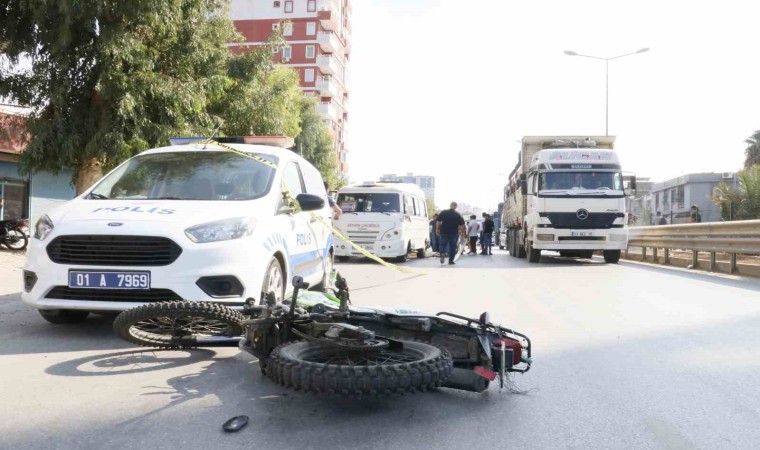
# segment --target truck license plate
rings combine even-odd
[[[145,290],[150,289],[150,272],[103,272],[81,271],[69,271],[69,288],[89,288],[112,289],[136,289]]]
[[[593,236],[593,232],[589,231],[571,231],[571,236],[574,237],[588,237]]]

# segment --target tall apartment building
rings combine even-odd
[[[320,100],[318,109],[334,138],[333,142],[341,175],[347,171],[345,137],[348,118],[349,78],[347,66],[351,49],[350,43],[351,23],[351,0],[231,0],[230,15],[237,29],[244,36],[243,49],[265,45],[274,30],[280,29],[287,41],[286,48],[276,50],[275,62],[297,69],[300,76],[302,89],[307,93],[317,96]]]
[[[427,199],[435,203],[435,177],[432,176],[416,175],[412,173],[407,173],[407,175],[386,174],[381,176],[379,180],[381,182],[409,183],[418,185],[424,192]]]

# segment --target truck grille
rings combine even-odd
[[[182,251],[181,247],[168,238],[145,236],[97,235],[69,235],[57,237],[47,247],[47,254],[53,262],[61,264],[92,265],[121,266],[165,266],[171,264],[178,258]]]
[[[367,243],[372,243],[376,241],[379,237],[380,233],[376,231],[348,231],[347,236],[351,241]]]
[[[55,286],[46,296],[46,298],[54,299],[73,300],[101,301],[124,302],[155,302],[160,301],[183,300],[174,292],[167,289],[127,290],[101,289],[77,289],[64,286]]]
[[[622,216],[617,213],[590,213],[585,220],[580,220],[573,211],[569,213],[550,213],[546,214],[553,227],[557,229],[607,229],[611,228],[615,219]]]

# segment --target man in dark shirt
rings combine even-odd
[[[436,232],[440,237],[439,247],[440,253],[440,261],[443,265],[445,256],[444,253],[448,253],[450,265],[455,265],[454,259],[456,255],[459,236],[464,233],[465,222],[462,216],[456,211],[457,205],[456,201],[450,204],[450,209],[443,211],[438,215]]]
[[[495,226],[494,222],[489,214],[487,214],[483,223],[483,238],[481,244],[482,250],[481,254],[486,255],[492,255],[492,238]]]
[[[697,205],[692,205],[691,208],[689,222],[698,223],[702,222],[701,214]]]

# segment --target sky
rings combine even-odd
[[[609,61],[609,134],[616,136],[616,148],[625,170],[658,182],[695,172],[729,172],[742,168],[746,138],[760,128],[760,38],[757,31],[760,3],[728,0],[724,2],[664,1],[541,1],[517,2],[509,0],[354,0],[349,118],[347,137],[350,182],[375,180],[384,173],[412,173],[436,176],[436,203],[441,207],[453,200],[495,210],[508,174],[516,164],[523,135],[605,135],[605,61],[563,54],[565,50],[605,58],[631,53],[646,47],[651,51]]]

